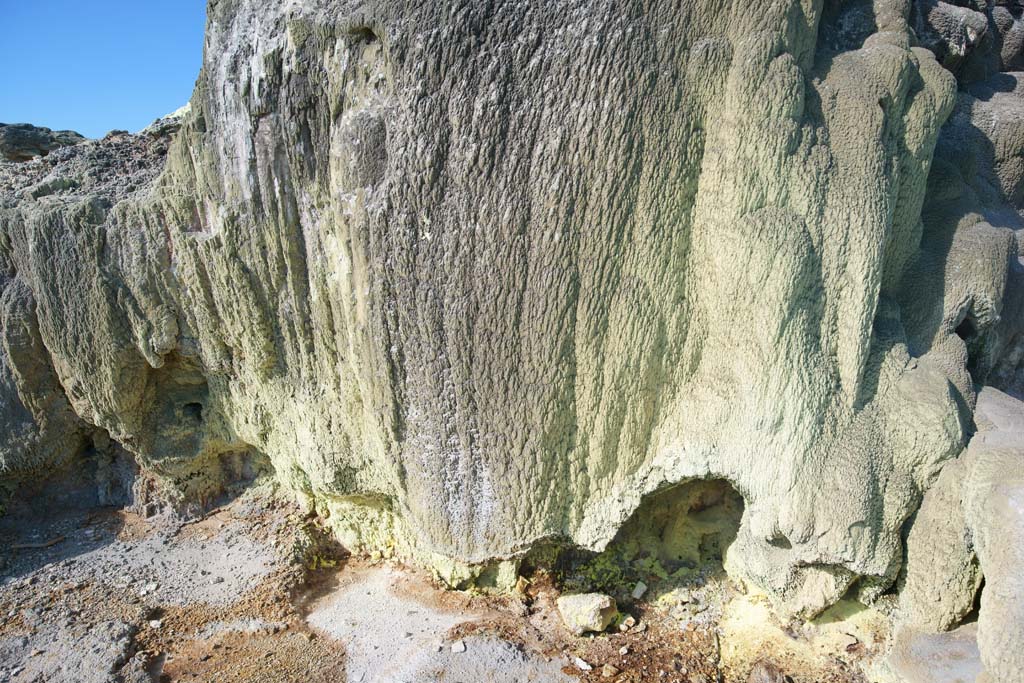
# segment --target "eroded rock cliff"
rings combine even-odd
[[[551,538],[600,551],[650,494],[695,479],[725,480],[743,497],[742,522],[725,558],[730,574],[768,592],[784,610],[813,615],[849,592],[868,602],[895,585],[904,564],[903,532],[944,465],[958,457],[972,433],[979,386],[989,381],[1018,399],[1024,385],[1020,235],[1024,138],[1018,15],[1013,7],[900,1],[634,2],[442,3],[210,0],[203,71],[169,151],[160,131],[61,150],[4,180],[0,201],[3,331],[0,464],[10,481],[52,470],[86,450],[107,457],[122,448],[186,503],[214,494],[224,481],[268,471],[326,517],[346,544],[414,557],[456,583]],[[977,573],[973,546],[965,546],[956,566]],[[982,571],[992,546],[986,539],[977,547]],[[955,580],[977,590],[976,573]]]

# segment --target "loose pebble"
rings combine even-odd
[[[590,671],[594,668],[587,662],[579,657],[573,657],[572,661],[575,666],[582,671]]]

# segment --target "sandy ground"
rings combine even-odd
[[[874,622],[864,616],[831,624],[805,625],[800,633],[774,621],[765,605],[713,582],[692,589],[702,608],[682,615],[661,590],[651,590],[646,601],[620,598],[620,609],[632,617],[630,627],[579,638],[565,630],[554,603],[559,593],[553,577],[540,569],[522,580],[519,592],[501,596],[444,591],[425,575],[392,563],[347,556],[312,520],[259,486],[201,518],[186,521],[166,515],[148,518],[74,498],[36,500],[11,510],[0,522],[0,682],[151,683],[155,681],[412,683],[547,682],[600,681],[686,683],[745,682],[756,657],[772,657],[794,683],[863,682],[854,660],[878,646],[881,636],[869,632]]]

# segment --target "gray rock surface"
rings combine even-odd
[[[928,492],[913,522],[907,541],[906,577],[900,592],[906,623],[926,632],[944,631],[958,624],[973,608],[983,577],[973,545],[972,536],[962,509],[963,484],[971,469],[964,457],[945,466],[936,484]]]
[[[142,647],[159,630],[166,646],[176,639],[187,653],[189,641],[202,640],[233,629],[241,631],[289,627],[251,618],[233,624],[209,623],[225,612],[246,615],[260,608],[259,586],[279,579],[292,560],[291,544],[279,543],[295,538],[266,492],[251,491],[222,511],[193,525],[166,514],[144,519],[127,512],[100,506],[82,492],[72,498],[55,486],[12,507],[0,522],[0,681],[15,683],[152,683],[160,679],[161,654]],[[288,615],[287,598],[275,613]]]
[[[649,493],[689,479],[724,478],[745,498],[742,525],[725,558],[731,576],[764,588],[784,611],[815,615],[853,587],[869,601],[894,584],[904,559],[900,531],[946,463],[963,451],[980,385],[989,379],[1010,393],[1021,386],[1021,105],[1011,43],[1016,19],[979,37],[967,11],[904,1],[720,3],[706,0],[443,4],[439,3],[217,0],[209,5],[204,67],[176,137],[115,136],[0,171],[0,287],[3,293],[0,413],[6,426],[0,465],[11,482],[51,470],[84,449],[117,443],[185,500],[200,500],[270,469],[353,548],[392,549],[458,583],[551,537],[600,551]],[[912,24],[937,36],[928,46],[959,57],[955,66],[917,44]],[[979,529],[996,513],[977,508]]]
[[[1024,641],[1024,589],[1019,568],[1024,560],[1024,448],[1024,402],[989,387],[980,392],[975,413],[978,431],[961,457],[945,467],[936,485],[929,492],[908,537],[907,577],[901,593],[902,619],[891,659],[900,667],[915,667],[913,653],[915,646],[908,650],[907,643],[919,643],[921,647],[937,647],[944,640],[927,635],[954,627],[974,607],[983,572],[986,585],[981,593],[976,638],[979,670],[985,670],[981,682],[1020,680],[1024,673],[1024,658],[1019,647]]]
[[[993,428],[981,432],[972,439],[965,457],[972,468],[964,483],[963,507],[978,557],[985,575],[985,587],[981,595],[978,622],[978,645],[986,676],[978,679],[983,683],[1024,679],[1024,578],[1020,569],[1024,562],[1024,402],[986,389],[979,400],[978,412],[984,415]]]

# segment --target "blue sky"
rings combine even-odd
[[[157,118],[178,108],[189,100],[201,63],[206,0],[0,0],[0,15],[4,24],[0,44],[0,123],[31,123],[56,129],[73,129],[89,137],[100,137],[112,129],[140,130]]]

